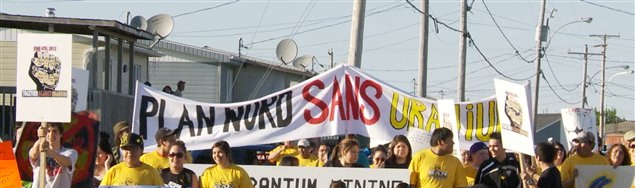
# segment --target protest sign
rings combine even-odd
[[[204,103],[173,96],[137,83],[132,131],[144,137],[145,151],[150,151],[156,148],[156,141],[152,136],[161,126],[180,131],[179,138],[185,142],[191,150],[209,149],[211,143],[220,140],[225,140],[235,147],[308,138],[350,134],[357,134],[380,140],[389,141],[396,135],[407,135],[415,151],[429,147],[429,138],[433,130],[440,127],[436,101],[429,99],[416,97],[392,87],[352,66],[342,65],[288,88],[255,100],[233,103],[220,104]],[[486,114],[493,110],[482,109],[484,101],[479,104],[465,102],[466,109],[458,109],[469,117],[456,117],[471,120],[484,126],[496,125],[489,120],[497,118]],[[492,109],[496,105],[485,105]]]
[[[98,135],[98,122],[95,121],[88,117],[88,115],[72,114],[71,123],[63,123],[64,132],[61,139],[64,147],[71,147],[77,151],[78,156],[73,174],[72,187],[91,187],[95,163]],[[21,178],[25,181],[33,181],[33,172],[29,160],[29,151],[37,139],[37,130],[40,124],[31,122],[25,125],[17,146],[15,154],[20,171]]]
[[[593,148],[593,151],[597,151],[598,147],[601,143],[597,141],[598,129],[596,125],[596,115],[594,109],[572,108],[566,108],[562,109],[561,108],[562,122],[565,131],[565,135],[567,142],[567,148],[572,148],[572,140],[577,137],[577,134],[583,131],[588,131],[595,135],[597,146]]]
[[[533,125],[530,88],[529,84],[521,85],[502,80],[495,79],[496,98],[498,106],[498,115],[501,125],[501,134],[503,143],[516,143],[514,144],[503,144],[504,148],[515,151],[534,156]]]
[[[19,33],[17,43],[17,60],[16,83],[17,93],[16,116],[16,121],[41,122],[70,122],[71,103],[72,51],[72,35],[60,34],[33,34]]]
[[[456,110],[456,116],[459,123],[456,131],[452,130],[458,137],[458,145],[461,150],[469,150],[472,144],[479,142],[488,142],[491,134],[495,132],[501,132],[501,127],[499,122],[497,106],[495,95],[478,101],[462,102],[455,104]]]
[[[393,188],[402,182],[409,183],[409,172],[407,169],[359,168],[333,168],[311,167],[266,166],[246,165],[240,165],[249,175],[255,187],[269,188],[270,187],[297,188],[321,188],[328,187],[332,181],[342,180],[348,187],[380,187]],[[200,175],[207,168],[212,165],[207,164],[184,164],[184,167],[189,169]]]
[[[72,67],[72,83],[71,104],[73,112],[78,112],[82,111],[87,110],[88,87],[89,77],[90,72],[89,71],[76,68]]]
[[[9,140],[5,142],[0,142],[0,165],[0,181],[0,188],[12,188],[21,187],[21,180],[17,165],[15,156],[12,149],[12,144]]]
[[[627,188],[635,188],[635,166],[620,166],[616,168],[612,166],[604,165],[577,165],[576,167],[578,170],[579,174],[575,181],[575,187],[579,187],[600,188],[604,187]]]

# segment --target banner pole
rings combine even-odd
[[[40,151],[41,149],[39,160],[40,164],[39,173],[39,188],[45,188],[46,181],[46,152],[40,148]],[[46,139],[46,134],[48,130],[47,123],[45,122],[41,122],[41,128],[44,129],[45,133],[43,137],[39,137],[39,139],[44,139],[41,141],[47,142]]]

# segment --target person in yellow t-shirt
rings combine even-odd
[[[216,164],[216,165],[209,167],[205,170],[201,176],[201,188],[214,188],[221,187],[244,188],[254,188],[254,187],[248,174],[244,169],[236,165],[231,162],[231,153],[229,144],[225,141],[219,141],[214,143],[212,147],[212,157]]]
[[[151,186],[163,186],[164,182],[156,169],[140,161],[139,158],[143,150],[143,141],[141,137],[135,133],[131,133],[121,139],[121,145],[123,162],[116,165],[109,169],[99,185],[102,186],[132,186],[136,185]]]
[[[276,163],[277,166],[281,165],[280,164],[280,159],[285,156],[294,156],[298,155],[298,147],[296,146],[294,141],[285,141],[284,144],[275,148],[269,152],[268,160],[272,163]]]
[[[318,160],[317,156],[315,156],[311,155],[310,150],[310,144],[308,140],[304,139],[303,139],[298,142],[299,154],[295,156],[298,160],[299,164],[298,166],[304,167],[305,166],[310,166],[312,162],[313,163]]]
[[[330,147],[328,144],[324,143],[323,143],[319,146],[318,151],[317,160],[312,162],[309,166],[314,167],[322,167],[328,160],[329,155],[330,151]]]
[[[627,147],[631,157],[631,166],[635,166],[635,130],[631,130],[626,133],[625,133],[623,138],[625,142],[626,147]]]
[[[433,131],[430,142],[431,148],[420,151],[414,156],[409,166],[411,187],[416,188],[439,187],[468,187],[462,164],[459,159],[451,155],[454,143],[453,140],[453,134],[448,128],[438,128]]]
[[[170,168],[168,156],[169,150],[169,145],[176,141],[176,131],[164,127],[157,130],[155,134],[156,144],[157,142],[157,147],[154,151],[144,154],[140,158],[141,162],[145,163],[151,166],[159,171],[166,168]]]
[[[577,144],[577,148],[576,153],[569,157],[562,163],[561,167],[561,171],[562,186],[566,188],[573,188],[575,183],[575,179],[578,175],[578,170],[574,167],[577,165],[609,165],[608,161],[602,156],[593,152],[592,150],[595,144],[595,137],[592,133],[587,131],[582,132],[578,133],[577,137],[573,139],[573,143]]]
[[[474,184],[476,175],[479,168],[482,163],[490,158],[489,155],[489,148],[485,143],[481,142],[476,142],[470,147],[468,160],[466,160],[470,162],[466,165],[464,165],[464,173],[466,176],[467,182],[469,186],[475,185]]]

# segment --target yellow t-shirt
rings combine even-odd
[[[167,156],[165,157],[160,156],[158,152],[156,151],[152,151],[154,152],[151,152],[144,154],[140,157],[140,161],[147,164],[151,166],[159,171],[162,169],[169,168],[169,159]]]
[[[320,160],[317,160],[312,162],[307,166],[314,167],[323,167],[324,163]]]
[[[572,178],[573,173],[573,169],[574,169],[576,165],[609,165],[609,164],[605,157],[602,156],[598,154],[593,153],[593,155],[589,157],[584,158],[580,156],[577,154],[575,154],[567,158],[561,165],[560,169],[561,175],[561,179],[563,182],[571,178]],[[570,186],[571,188],[574,186]]]
[[[470,186],[474,185],[475,179],[478,169],[476,169],[471,165],[467,165],[463,167],[464,174],[465,174],[468,185]]]
[[[140,167],[132,168],[129,167],[123,162],[112,167],[108,170],[106,174],[101,181],[100,186],[128,186],[135,185],[158,186],[163,186],[164,182],[162,178],[156,170],[152,167],[144,163]]]
[[[415,154],[409,166],[410,176],[410,183],[416,187],[422,188],[431,187],[467,187],[467,183],[465,175],[463,171],[463,167],[459,159],[451,155],[440,156],[435,154],[430,149],[426,149]]]
[[[231,187],[234,188],[254,188],[254,187],[248,174],[244,169],[232,163],[228,168],[223,168],[219,165],[215,165],[207,168],[201,176],[201,188]]]
[[[312,165],[310,164],[314,164],[314,162],[318,160],[317,156],[310,155],[309,157],[305,159],[299,154],[295,157],[297,158],[299,162],[299,166],[303,167],[310,166]]]
[[[297,145],[293,147],[284,149],[284,150],[279,153],[275,159],[276,165],[279,166],[280,166],[281,159],[285,156],[295,156],[299,154]],[[280,146],[279,146],[270,151],[269,154],[273,153],[282,149],[282,145]]]

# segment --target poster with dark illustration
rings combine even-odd
[[[517,84],[503,80],[495,79],[496,100],[498,105],[498,115],[501,127],[502,143],[517,143],[515,144],[503,144],[504,148],[511,152],[518,152],[534,156],[533,126],[534,126],[532,113],[530,87],[529,83],[525,84]]]

